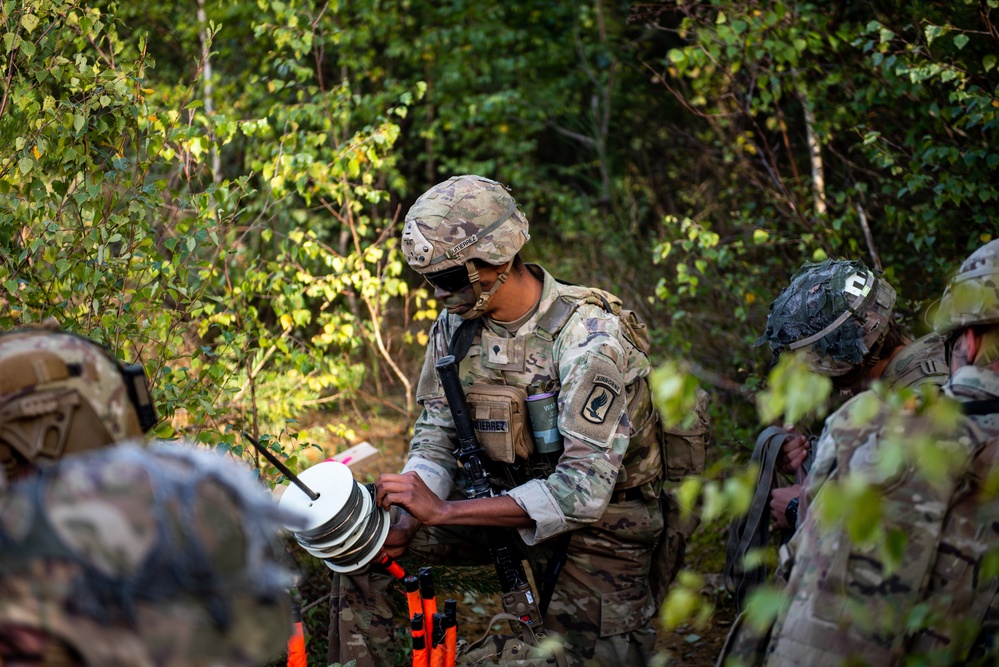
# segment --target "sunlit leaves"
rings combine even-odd
[[[682,369],[676,362],[669,361],[658,368],[650,375],[650,384],[656,406],[662,415],[666,426],[689,426],[688,421],[694,418],[694,409],[697,403],[697,392],[699,384],[696,378]]]
[[[758,396],[757,405],[762,423],[770,423],[782,417],[786,423],[797,423],[807,416],[822,416],[832,389],[832,384],[830,378],[812,372],[800,355],[788,353],[781,356],[777,364],[770,372],[768,389]]]
[[[681,624],[688,623],[696,627],[704,627],[710,618],[714,608],[712,603],[701,593],[704,583],[703,578],[699,575],[688,570],[682,570],[678,575],[676,581],[667,595],[660,612],[660,620],[667,629],[672,630]]]

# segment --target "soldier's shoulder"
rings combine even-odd
[[[862,437],[882,428],[886,405],[881,395],[873,390],[867,390],[854,396],[841,406],[827,418],[824,430],[827,435],[835,439],[850,437]]]
[[[928,384],[943,386],[949,377],[949,369],[946,363],[943,337],[936,333],[931,333],[909,343],[897,353],[886,368],[882,380],[897,390],[904,388],[915,388]]]

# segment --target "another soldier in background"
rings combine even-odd
[[[797,556],[787,588],[791,605],[779,615],[765,664],[775,667],[798,665],[831,667],[843,664],[902,665],[912,656],[921,656],[922,664],[960,664],[990,649],[994,627],[981,629],[984,621],[995,618],[999,580],[987,563],[999,535],[999,499],[992,488],[999,460],[999,241],[993,241],[969,256],[949,285],[935,315],[935,330],[944,337],[952,377],[944,388],[946,394],[957,400],[965,416],[955,424],[945,411],[910,407],[902,416],[893,413],[881,396],[868,392],[853,399],[830,417],[818,443],[808,493],[816,499],[798,535]],[[859,481],[870,485],[880,496],[881,520],[878,533],[896,541],[894,549],[854,542],[844,524],[822,525],[816,518],[835,487]],[[917,446],[928,437],[943,466],[917,461]],[[907,455],[899,460],[897,448],[903,448]],[[881,408],[870,419],[872,404]]]
[[[416,423],[409,461],[400,475],[383,474],[378,483],[378,503],[404,509],[385,546],[395,556],[418,543],[445,552],[448,548],[483,549],[481,526],[516,528],[543,589],[551,559],[565,559],[543,623],[562,642],[570,665],[648,665],[654,653],[657,596],[650,579],[663,561],[652,558],[665,524],[660,496],[666,470],[659,425],[646,378],[650,370],[647,333],[616,297],[600,290],[561,284],[539,266],[524,264],[518,252],[529,238],[527,219],[502,184],[476,176],[457,176],[433,187],[418,199],[407,215],[401,245],[409,264],[434,286],[436,299],[446,307],[434,325],[416,395],[424,410]],[[434,363],[449,353],[456,357],[477,434],[498,475],[492,481],[507,492],[495,497],[453,501],[461,481],[455,454],[457,433]],[[358,665],[387,664],[376,653],[374,625],[386,622],[358,607],[372,608],[377,598],[346,590],[338,594],[340,651],[331,660],[358,658]],[[530,401],[547,401],[550,423],[527,422]],[[706,423],[700,421],[690,433],[703,439]]]
[[[768,341],[776,358],[784,352],[803,351],[811,371],[830,377],[841,401],[858,394],[877,380],[896,391],[905,388],[916,389],[927,384],[942,386],[950,375],[945,362],[942,338],[934,331],[914,341],[909,339],[893,317],[896,292],[885,279],[878,277],[860,261],[828,260],[818,264],[807,263],[792,277],[791,285],[773,302],[763,340]],[[804,462],[810,447],[809,439],[792,429],[791,437],[784,440],[778,462],[783,472],[794,474]],[[776,487],[771,494],[771,506],[778,528],[795,529],[797,511],[787,518],[785,509],[799,497],[800,486]]]
[[[146,377],[141,365],[124,365],[102,346],[86,338],[48,326],[0,333],[0,464],[9,479],[17,478],[39,463],[55,461],[65,455],[100,448],[119,441],[140,436],[156,423],[156,412],[149,395]]]
[[[293,580],[277,562],[277,508],[245,469],[213,453],[175,444],[159,444],[146,449],[128,444],[77,454],[43,467],[11,485],[0,496],[0,664],[107,667],[259,666],[280,655],[291,630],[291,607],[287,588]]]
[[[820,263],[806,263],[792,276],[790,285],[771,303],[765,334],[758,339],[757,344],[769,343],[774,355],[774,364],[780,355],[790,352],[803,353],[810,370],[832,378],[836,403],[855,395],[877,380],[896,390],[906,387],[916,389],[925,384],[942,385],[949,375],[944,358],[942,338],[934,332],[911,342],[893,318],[896,294],[892,286],[859,261],[827,260]],[[765,429],[758,438],[753,458],[761,467],[759,486],[750,513],[730,529],[725,581],[740,603],[746,592],[766,578],[764,565],[745,571],[741,564],[748,550],[765,546],[770,532],[766,518],[771,512],[776,528],[792,533],[805,509],[800,504],[801,484],[807,472],[812,440],[792,425]],[[799,483],[780,487],[777,472],[795,476]]]

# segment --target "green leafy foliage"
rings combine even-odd
[[[156,430],[161,438],[184,434],[242,457],[246,452],[231,428],[284,434],[289,448],[263,438],[265,444],[301,463],[297,455],[314,444],[305,431],[286,427],[309,408],[358,393],[372,359],[395,366],[381,320],[387,303],[412,298],[394,240],[370,213],[386,196],[375,180],[391,170],[399,127],[387,115],[358,128],[350,118],[354,103],[346,83],[326,91],[318,81],[312,32],[270,33],[268,20],[295,24],[295,10],[281,3],[263,4],[255,18],[257,56],[231,75],[247,80],[266,80],[279,95],[261,96],[259,85],[222,98],[210,89],[211,44],[220,29],[212,23],[190,26],[203,47],[189,54],[201,67],[198,80],[160,80],[149,55],[146,35],[100,7],[70,1],[4,5],[3,20],[9,46],[2,77],[10,81],[0,113],[2,208],[0,214],[0,326],[7,328],[55,316],[68,328],[92,336],[122,355],[143,360],[162,416],[170,420]],[[329,430],[346,437],[349,430],[334,422]],[[326,241],[336,229],[339,243]]]

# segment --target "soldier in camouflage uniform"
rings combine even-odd
[[[792,276],[791,283],[771,305],[765,333],[757,343],[768,342],[776,358],[784,352],[802,352],[811,371],[830,377],[841,401],[866,389],[876,380],[895,390],[906,388],[917,390],[924,385],[943,385],[949,375],[944,359],[942,338],[934,332],[913,341],[907,338],[893,317],[896,292],[886,280],[877,276],[860,261],[826,260],[820,263],[806,263]],[[771,509],[778,528],[794,530],[801,485],[774,488],[771,494]],[[784,473],[795,473],[804,463],[810,444],[810,440],[792,429],[782,445],[778,463]],[[790,518],[785,514],[789,503],[792,509]]]
[[[84,337],[61,331],[49,324],[42,327],[18,330],[0,334],[0,463],[8,478],[17,478],[39,464],[55,461],[65,455],[103,447],[115,442],[140,436],[156,423],[156,413],[149,395],[146,378],[141,365],[123,365],[103,347]]]
[[[539,266],[523,264],[518,252],[528,239],[528,221],[502,184],[476,176],[459,176],[435,186],[418,199],[407,215],[401,243],[408,262],[435,287],[435,297],[447,308],[434,323],[416,395],[424,410],[416,422],[409,460],[401,475],[382,475],[378,482],[378,503],[404,509],[385,542],[390,554],[446,552],[446,548],[483,550],[480,530],[464,528],[488,526],[517,529],[538,579],[558,537],[564,535],[565,560],[543,625],[562,642],[571,665],[646,665],[653,654],[656,601],[650,585],[653,552],[664,528],[659,494],[664,475],[664,462],[646,376],[651,369],[640,323],[620,309],[620,301],[606,292],[561,284]],[[459,501],[461,479],[454,452],[457,442],[453,421],[434,364],[450,352],[460,359],[459,372],[477,435],[507,493],[496,497]],[[365,616],[358,629],[345,622],[339,626],[341,652],[330,660],[359,659],[359,667],[379,663],[372,644],[375,616]],[[547,434],[532,433],[525,409],[527,398],[548,395],[558,421]],[[561,443],[558,455],[547,459],[536,451],[551,440]],[[352,598],[342,593],[337,603],[345,612]],[[347,634],[358,641],[345,651]],[[350,621],[360,612],[350,609]]]
[[[953,419],[941,405],[909,407],[900,414],[872,391],[853,398],[830,418],[818,444],[808,493],[817,495],[800,531],[798,554],[787,589],[790,605],[780,614],[767,653],[767,666],[866,664],[878,665],[935,664],[995,663],[994,635],[999,581],[988,557],[999,536],[999,499],[992,488],[999,460],[999,241],[993,241],[972,254],[961,266],[941,300],[934,319],[936,332],[943,336],[952,374],[943,391],[958,402],[964,417]],[[835,489],[864,482],[879,494],[882,513],[878,529],[895,547],[854,541],[841,521],[826,526],[817,520]],[[936,465],[924,460],[933,451]]]
[[[259,666],[280,655],[291,630],[291,606],[287,589],[294,581],[278,563],[277,522],[296,524],[296,518],[277,515],[278,509],[245,469],[210,452],[176,444],[157,444],[145,449],[129,443],[72,455],[16,481],[0,495],[0,664],[111,667]]]

